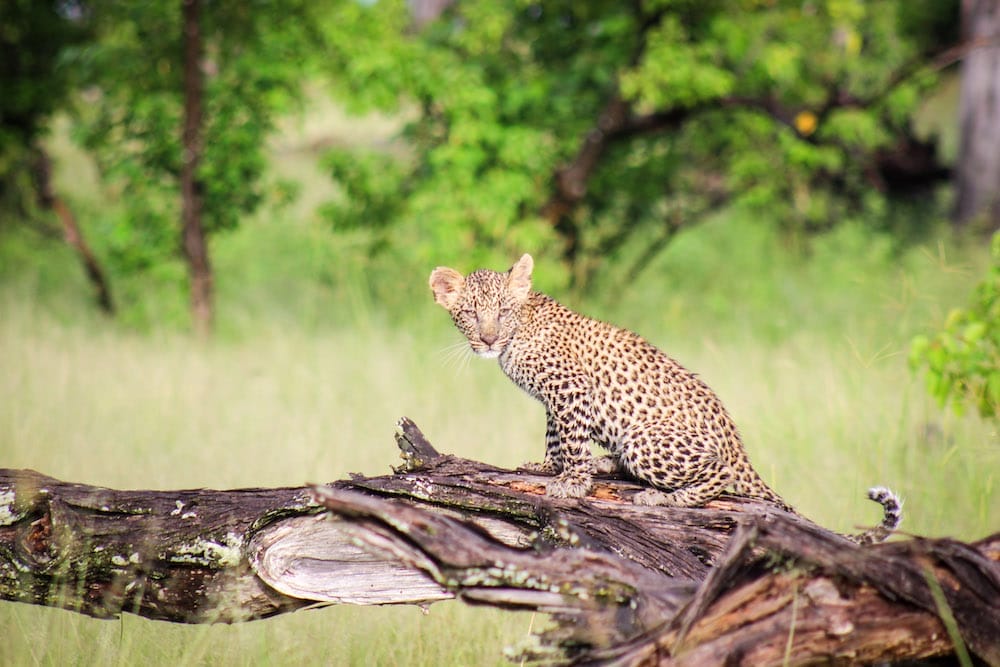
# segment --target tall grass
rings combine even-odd
[[[360,253],[362,238],[333,234],[310,212],[329,186],[287,145],[276,151],[275,163],[306,182],[305,205],[262,215],[213,242],[219,297],[219,337],[198,345],[177,325],[186,297],[170,281],[147,276],[125,282],[125,295],[142,293],[119,322],[106,322],[88,308],[85,284],[69,251],[29,236],[5,234],[0,245],[0,467],[29,467],[66,480],[124,488],[279,486],[343,478],[350,472],[385,474],[397,460],[392,427],[401,414],[413,418],[440,450],[507,466],[542,458],[543,410],[504,379],[496,364],[470,359],[456,332],[426,292],[426,268]],[[948,309],[964,300],[987,258],[980,249],[959,247],[947,239],[908,249],[859,227],[844,227],[812,244],[809,255],[790,252],[766,224],[729,215],[681,235],[635,284],[617,284],[612,266],[605,290],[583,301],[566,297],[568,305],[638,331],[704,377],[727,404],[743,433],[752,460],[766,480],[805,515],[843,532],[877,521],[879,512],[864,496],[867,486],[887,484],[906,498],[904,529],[920,535],[977,538],[1000,528],[1000,441],[994,423],[942,413],[928,398],[904,359],[910,336],[941,321]],[[524,637],[532,617],[440,602],[425,616],[416,609],[327,608],[231,627],[186,627],[126,616],[116,622],[98,621],[56,610],[0,602],[0,664],[478,664],[501,663],[501,648]],[[95,193],[73,193],[84,214],[106,205]],[[539,266],[538,287],[553,290],[544,266]],[[303,143],[316,144],[315,129],[305,125]]]
[[[127,614],[112,622],[89,619],[67,611],[5,603],[0,608],[0,625],[6,638],[0,644],[0,661],[5,665],[168,665],[180,667],[198,665],[510,665],[502,659],[502,646],[524,640],[531,621],[530,614],[464,607],[455,601],[434,604],[426,615],[416,607],[356,608],[337,607],[304,611],[246,624],[190,626],[151,621]]]
[[[61,322],[34,307],[8,299],[0,302],[0,466],[33,468],[62,479],[121,488],[159,488],[277,486],[343,478],[353,471],[381,475],[399,460],[392,436],[394,421],[404,413],[416,419],[443,450],[490,458],[512,464],[533,456],[538,435],[527,420],[519,428],[484,427],[474,408],[456,399],[474,397],[475,404],[490,404],[502,393],[482,367],[468,374],[445,366],[429,336],[385,331],[306,333],[276,327],[236,342],[200,346],[178,333],[138,335],[96,322]],[[500,663],[503,647],[525,636],[531,615],[467,608],[455,602],[434,605],[426,617],[416,609],[325,609],[234,627],[182,627],[127,617],[119,622],[102,622],[55,610],[0,603],[0,627],[6,629],[0,647],[0,664],[397,664]]]
[[[323,288],[302,278],[301,290],[283,300],[281,290],[295,288],[294,272],[284,285],[252,277],[252,265],[243,284],[248,294],[223,290],[223,336],[203,345],[172,328],[141,332],[103,320],[82,308],[82,289],[52,292],[39,275],[8,281],[0,292],[0,466],[28,467],[72,481],[125,488],[278,486],[343,478],[348,472],[385,473],[397,459],[391,431],[398,416],[410,415],[441,450],[506,466],[542,457],[542,408],[514,388],[493,364],[468,358],[446,316],[426,297],[396,320],[366,298],[364,287]],[[878,509],[863,498],[867,486],[886,483],[905,497],[905,528],[916,534],[974,539],[997,529],[1000,512],[1000,445],[994,424],[941,413],[904,362],[908,337],[962,299],[975,277],[979,253],[926,247],[895,256],[886,251],[859,253],[862,236],[827,240],[808,263],[784,256],[775,241],[730,221],[682,239],[640,283],[579,307],[637,329],[704,377],[720,394],[741,427],[752,459],[765,478],[805,515],[843,532],[878,520]],[[423,664],[501,662],[501,648],[526,634],[531,617],[440,603],[425,617],[416,609],[325,609],[232,627],[184,627],[127,617],[117,622],[96,621],[61,611],[2,603],[0,621],[8,639],[0,643],[0,663],[13,664],[143,663],[158,664],[356,663]],[[238,272],[237,258],[267,252],[238,234],[219,253],[222,269]],[[281,256],[312,243],[310,235],[286,232],[285,247],[275,251],[291,272],[312,270]],[[734,228],[749,251],[724,261]],[[424,274],[411,279],[423,293]],[[321,247],[313,266],[324,265]]]

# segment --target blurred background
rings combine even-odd
[[[629,2],[267,0],[3,0],[0,17],[0,466],[33,468],[66,480],[125,488],[276,486],[387,472],[396,459],[392,424],[405,413],[440,450],[507,466],[542,458],[543,409],[469,351],[426,287],[434,266],[506,269],[524,251],[535,255],[535,286],[580,311],[637,331],[702,376],[730,408],[762,477],[805,515],[844,532],[879,518],[864,490],[883,483],[904,495],[907,532],[974,540],[1000,528],[1000,241],[990,243],[1000,223],[1000,16],[998,0],[637,0]],[[463,664],[502,662],[501,647],[520,641],[540,618],[438,603],[426,618],[417,610],[326,609],[236,627],[175,627],[130,617],[112,623],[2,602],[0,620],[14,638],[0,645],[0,661],[12,664],[119,662],[194,664],[304,663]]]

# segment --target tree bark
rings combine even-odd
[[[967,54],[963,62],[960,101],[960,142],[955,181],[956,199],[954,214],[954,225],[959,228],[965,227],[981,216],[985,216],[984,227],[990,231],[1000,230],[1000,42],[1000,0],[962,0],[963,37],[966,41],[987,43]]]
[[[83,265],[87,278],[91,285],[97,305],[106,315],[114,315],[115,309],[109,282],[99,261],[87,243],[72,211],[63,199],[56,192],[52,182],[52,163],[48,152],[41,146],[36,146],[34,150],[35,156],[34,175],[39,204],[55,213],[61,224],[65,241],[72,247]]]
[[[346,480],[309,488],[165,491],[118,491],[62,482],[31,471],[0,470],[0,598],[67,608],[108,619],[126,611],[157,619],[194,623],[250,620],[318,604],[426,604],[455,596],[469,603],[542,611],[553,619],[524,657],[548,660],[628,664],[733,665],[888,662],[954,655],[957,643],[991,665],[1000,661],[1000,533],[975,544],[919,538],[862,548],[803,519],[749,500],[726,498],[697,509],[635,506],[628,501],[641,487],[624,479],[600,478],[591,498],[559,501],[542,495],[547,478],[438,454],[410,421],[403,419],[396,439],[407,461],[394,475]]]
[[[182,162],[180,178],[182,201],[182,244],[189,271],[191,311],[195,330],[202,338],[211,334],[213,315],[213,278],[202,215],[203,207],[203,187],[198,175],[203,149],[203,101],[204,79],[201,63],[202,57],[202,44],[199,0],[182,0],[183,30],[183,62],[184,114],[182,136]]]

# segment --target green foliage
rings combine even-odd
[[[406,173],[396,190],[370,178],[371,158],[336,158],[327,165],[333,178],[359,202],[378,200],[370,210],[332,206],[325,213],[335,226],[357,229],[367,216],[373,239],[385,240],[385,227],[420,265],[493,252],[510,258],[530,240],[547,249],[568,233],[542,214],[560,169],[573,161],[616,89],[626,98],[631,119],[676,114],[677,122],[615,135],[586,182],[583,200],[569,215],[583,262],[598,267],[606,258],[640,254],[728,200],[791,233],[822,231],[846,220],[889,226],[891,200],[871,187],[872,155],[898,142],[933,75],[897,82],[897,75],[939,47],[946,12],[933,2],[838,0],[815,2],[698,2],[679,0],[653,3],[575,2],[458,3],[420,30],[408,24],[404,2],[347,3],[338,7],[321,25],[331,50],[325,64],[339,100],[358,112],[376,109],[402,113],[409,121],[403,133],[412,152],[385,156],[405,166],[386,170],[388,183]]]
[[[323,164],[343,190],[341,200],[327,204],[323,210],[334,222],[335,230],[354,230],[366,227],[378,228],[384,226],[397,215],[402,195],[404,196],[408,175],[403,164],[391,156],[376,152],[360,153],[342,149],[330,151],[323,160]]]
[[[411,30],[403,2],[380,2],[369,5],[345,3],[322,24],[332,53],[325,63],[338,96],[355,110],[402,110],[410,120],[403,133],[411,151],[395,159],[406,161],[406,185],[395,192],[391,219],[370,218],[372,227],[391,223],[395,240],[418,266],[452,261],[460,257],[493,262],[506,261],[529,242],[537,249],[556,246],[554,230],[537,215],[548,193],[553,166],[572,150],[589,125],[617,68],[624,62],[634,19],[616,3],[552,3],[547,5],[464,3],[418,32]],[[355,177],[340,169],[335,176],[345,189],[365,180],[366,160],[343,161],[340,166],[360,172]],[[335,226],[339,211],[327,209]]]
[[[639,66],[626,71],[621,78],[622,93],[626,98],[639,101],[640,107],[652,110],[679,106],[689,107],[733,93],[737,83],[736,74],[725,67],[719,42],[701,38],[683,25],[681,15],[667,15],[650,33],[646,41],[645,53]]]
[[[88,38],[89,25],[82,16],[74,16],[75,7],[72,3],[43,0],[6,0],[0,7],[0,50],[4,54],[0,64],[0,157],[13,145],[27,145],[37,136],[52,113],[64,103],[69,84],[66,68],[61,65],[63,50]]]
[[[179,252],[181,133],[183,103],[181,17],[179,4],[95,2],[91,7],[98,33],[94,42],[67,54],[82,93],[76,109],[76,138],[98,161],[105,185],[121,203],[120,209],[107,209],[94,224],[100,236],[105,239],[116,273],[151,270]],[[311,61],[313,12],[322,9],[323,3],[297,2],[274,5],[237,2],[205,2],[200,24],[205,46],[203,154],[197,175],[203,194],[203,226],[209,234],[235,228],[271,194],[264,178],[267,169],[266,140],[274,130],[275,118],[297,104],[300,87]]]
[[[90,25],[83,16],[74,15],[74,4],[45,0],[5,0],[0,6],[0,76],[0,230],[19,218],[29,217],[34,209],[34,187],[31,174],[34,142],[43,134],[51,115],[65,103],[70,87],[68,70],[62,60],[64,50],[89,38]]]
[[[420,272],[438,263],[502,264],[526,249],[536,253],[555,285],[632,279],[682,230],[730,203],[794,239],[848,222],[908,231],[918,218],[872,187],[872,155],[898,142],[933,75],[895,84],[895,74],[934,51],[957,15],[952,2],[822,0],[818,2],[666,0],[646,3],[578,2],[452,3],[437,20],[415,27],[406,1],[250,3],[227,0],[204,3],[205,153],[198,176],[204,198],[204,224],[209,234],[233,229],[264,204],[293,192],[268,179],[265,145],[279,116],[296,107],[302,81],[321,79],[352,112],[384,111],[402,120],[399,140],[375,145],[340,144],[321,164],[336,185],[335,196],[319,212],[350,246]],[[168,263],[178,254],[180,135],[182,107],[180,8],[173,2],[124,3],[96,0],[83,4],[87,41],[51,49],[67,84],[78,91],[75,135],[98,161],[107,204],[86,222],[100,254],[110,257],[113,279]],[[564,212],[548,207],[563,169],[577,159],[585,137],[609,136],[579,185],[579,198]],[[618,93],[627,106],[624,126],[594,129],[598,119]],[[568,245],[575,246],[574,266],[545,261],[565,257]],[[17,1],[21,11],[49,5]]]
[[[910,351],[910,363],[913,368],[926,368],[926,381],[929,392],[943,405],[949,405],[960,414],[970,402],[983,417],[1000,419],[1000,234],[995,234],[992,243],[993,264],[986,277],[976,288],[970,304],[966,308],[952,310],[944,324],[943,330],[932,336],[920,335],[913,339]]]

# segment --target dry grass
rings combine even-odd
[[[28,307],[5,303],[0,328],[0,466],[33,468],[63,479],[122,488],[156,488],[274,486],[338,479],[353,471],[379,475],[399,460],[392,436],[394,421],[403,413],[415,418],[442,449],[512,464],[533,452],[532,424],[525,420],[523,430],[485,429],[474,406],[489,402],[499,382],[487,372],[461,375],[474,386],[460,395],[474,404],[451,400],[462,379],[439,365],[439,354],[409,336],[367,332],[306,336],[285,331],[238,343],[201,346],[180,335],[138,336],[108,328],[61,324]],[[59,611],[0,602],[0,626],[11,629],[0,646],[1,664],[374,664],[486,664],[502,661],[501,649],[526,634],[530,617],[449,603],[434,605],[426,617],[417,609],[324,609],[233,627],[186,627],[128,617],[119,622],[98,621]],[[521,453],[512,452],[508,442],[521,443]]]
[[[495,365],[448,351],[457,338],[445,319],[421,334],[365,329],[322,333],[277,329],[234,341],[199,346],[180,334],[135,335],[101,323],[61,323],[32,305],[7,300],[0,327],[0,449],[5,467],[30,467],[64,479],[125,488],[229,487],[297,484],[341,478],[351,471],[381,474],[397,459],[391,430],[402,413],[415,419],[440,449],[508,466],[542,456],[542,410],[505,380]],[[995,529],[1000,510],[1000,450],[993,425],[942,416],[927,400],[897,351],[865,353],[849,341],[836,343],[803,335],[777,345],[692,343],[675,353],[716,387],[741,425],[754,461],[773,486],[810,517],[841,531],[876,520],[877,512],[863,497],[867,485],[888,484],[906,497],[906,529],[921,534],[975,538]],[[118,622],[96,621],[60,611],[0,603],[0,625],[12,630],[0,647],[0,662],[11,664],[141,663],[146,664],[234,664],[281,663],[478,664],[501,661],[501,648],[523,638],[531,617],[451,605],[435,605],[426,618],[416,609],[326,609],[234,627],[183,627],[128,617]]]
[[[65,272],[23,271],[0,291],[0,466],[32,468],[63,479],[124,488],[280,486],[342,478],[348,473],[383,474],[398,460],[391,433],[399,415],[411,416],[440,450],[507,466],[542,457],[543,409],[506,381],[495,364],[469,358],[444,313],[427,298],[397,321],[364,290],[364,257],[343,253],[319,222],[298,221],[286,225],[248,224],[215,245],[220,289],[221,340],[201,346],[168,325],[140,333],[85,313],[81,285],[66,287]],[[905,364],[909,336],[938,320],[951,304],[959,303],[980,271],[954,262],[935,251],[913,253],[896,267],[883,252],[866,255],[867,236],[847,237],[816,252],[804,267],[773,253],[773,239],[754,239],[754,230],[729,225],[682,237],[640,283],[583,309],[637,329],[700,374],[718,391],[741,427],[754,464],[778,492],[812,519],[843,532],[878,520],[878,510],[864,498],[867,486],[887,485],[904,495],[907,532],[974,539],[995,530],[1000,516],[1000,439],[993,423],[941,414]],[[324,609],[234,627],[185,627],[127,617],[119,622],[97,621],[61,611],[0,602],[0,627],[12,629],[0,646],[0,664],[401,664],[414,665],[502,663],[501,649],[526,635],[531,616],[438,603],[427,617],[415,609]],[[73,259],[67,254],[51,264],[64,267]],[[413,276],[397,275],[391,278],[404,286]]]

